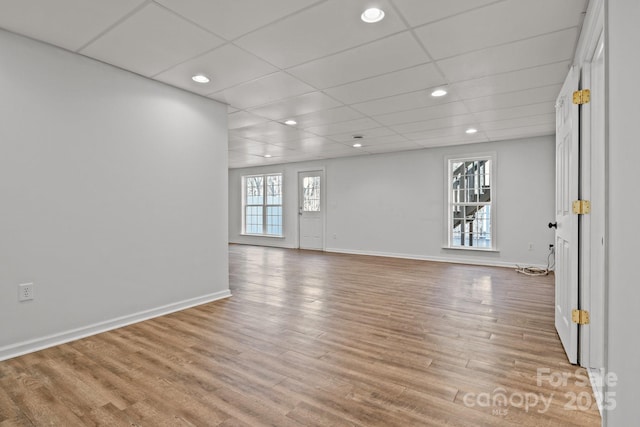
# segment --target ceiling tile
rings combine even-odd
[[[299,116],[292,118],[296,121],[299,128],[306,128],[332,123],[337,123],[352,120],[363,117],[363,115],[349,107],[338,107],[330,109],[319,111]]]
[[[250,139],[263,142],[279,144],[285,142],[298,139],[312,138],[314,135],[292,127],[275,122],[267,122],[267,123],[231,130],[230,135],[235,138],[236,137]]]
[[[544,124],[525,127],[496,130],[491,130],[486,132],[490,140],[495,141],[499,140],[523,138],[528,137],[552,135],[555,134],[555,123],[551,124]]]
[[[306,129],[307,131],[315,134],[324,136],[331,135],[362,131],[370,128],[379,126],[379,124],[370,118],[362,118],[355,120],[331,124],[323,125]]]
[[[546,114],[555,113],[555,107],[554,103],[544,102],[546,103],[541,103],[522,106],[495,110],[490,110],[474,113],[474,116],[480,121],[493,121],[504,120],[522,117]]]
[[[76,51],[94,38],[111,25],[127,15],[144,2],[144,0],[112,0],[108,1],[96,0],[29,0],[0,0],[0,27],[21,34],[59,46],[69,50]]]
[[[552,85],[538,88],[529,89],[522,91],[512,92],[468,100],[465,103],[471,112],[474,112],[520,106],[535,103],[547,102],[554,104],[562,85]]]
[[[522,117],[519,118],[482,123],[482,130],[488,132],[488,131],[527,127],[541,125],[551,125],[555,126],[555,121],[556,117],[555,113],[554,113]]]
[[[403,136],[395,134],[390,135],[377,137],[366,137],[361,139],[357,141],[353,140],[346,142],[346,143],[350,144],[358,142],[362,143],[364,147],[370,147],[383,145],[387,145],[398,144],[409,140]]]
[[[582,0],[563,1],[553,0],[538,0],[534,2],[517,0],[511,0],[494,4],[424,26],[414,30],[434,59],[439,59],[519,40],[580,25],[582,17],[581,13],[585,10],[586,1]]]
[[[278,70],[275,67],[231,44],[227,44],[193,59],[183,63],[155,76],[157,80],[201,94],[209,94],[251,80],[270,74]],[[212,82],[205,84],[200,84],[195,82],[190,78],[197,74],[203,74],[210,78]]]
[[[498,74],[486,77],[456,83],[450,86],[459,96],[465,99],[479,98],[484,96],[509,92],[556,84],[562,84],[570,68],[570,61],[564,61],[556,63],[534,67],[521,70]]]
[[[482,134],[476,134],[474,135],[454,135],[444,136],[428,139],[426,138],[415,141],[425,148],[461,145],[476,143],[488,142],[489,138]]]
[[[283,72],[279,72],[209,95],[212,98],[222,102],[230,104],[238,108],[245,109],[262,105],[286,98],[314,91],[312,87]]]
[[[228,114],[228,129],[235,129],[259,124],[264,123],[268,121],[268,119],[254,115],[245,111],[239,111],[232,113]]]
[[[304,8],[305,8],[319,0],[218,0],[154,0],[190,20],[229,40],[237,37]]]
[[[401,134],[431,130],[437,129],[470,125],[476,125],[479,121],[471,114],[462,114],[464,115],[449,116],[441,118],[424,121],[414,122],[390,126],[392,129]]]
[[[292,141],[282,144],[282,146],[287,148],[305,153],[310,153],[315,154],[325,152],[334,152],[349,149],[345,145],[320,137],[313,137],[300,140]]]
[[[361,103],[352,104],[351,107],[367,115],[373,116],[414,109],[442,104],[454,101],[458,98],[451,92],[443,97],[432,97],[431,92],[436,88],[429,88],[429,89],[417,91]]]
[[[326,159],[339,158],[361,156],[365,156],[370,154],[360,148],[346,147],[343,149],[332,151],[327,151],[320,153],[316,154],[319,158]]]
[[[184,61],[222,44],[223,40],[199,28],[168,11],[156,5],[151,3],[106,33],[83,49],[81,53],[138,73],[147,76],[154,75],[180,62]]]
[[[379,0],[377,5],[388,12],[384,20],[374,25],[362,22],[360,16],[370,3],[366,0],[328,0],[245,36],[235,41],[238,45],[282,68],[290,67],[366,43],[406,29],[399,17],[393,14],[387,0]]]
[[[454,115],[468,114],[466,106],[461,102],[452,102],[446,104],[438,105],[430,107],[420,108],[404,112],[392,113],[373,117],[380,123],[387,126],[405,123],[423,121],[431,119],[442,118]]]
[[[404,17],[412,27],[418,25],[436,21],[457,14],[495,2],[497,0],[393,0],[395,5],[397,6]]]
[[[376,138],[387,137],[397,135],[394,131],[389,128],[385,127],[379,127],[375,128],[371,128],[357,134],[362,135],[364,140]],[[331,135],[330,139],[334,141],[339,142],[346,144],[352,144],[355,142],[353,136],[354,132],[348,132],[343,134]]]
[[[477,134],[469,135],[465,133],[465,128],[458,126],[459,127],[454,127],[421,131],[422,132],[416,132],[404,134],[409,140],[417,141],[430,140],[441,138],[453,138],[456,140],[470,140],[478,136]]]
[[[446,83],[433,64],[426,64],[371,78],[325,90],[326,93],[346,104],[358,103],[375,99],[387,97],[428,88],[444,84]]]
[[[439,61],[438,64],[450,82],[455,82],[482,77],[503,72],[513,71],[526,68],[572,59],[578,33],[576,27],[554,33],[470,53]]]
[[[281,155],[289,150],[284,147],[281,147],[273,145],[267,143],[263,143],[254,141],[244,140],[245,141],[236,139],[233,143],[230,143],[228,150],[247,154],[260,155],[264,155],[268,154],[275,155]]]
[[[313,92],[279,101],[249,110],[253,113],[274,120],[288,119],[297,116],[315,112],[317,111],[331,109],[342,104],[321,92]]]
[[[291,74],[320,89],[336,86],[346,83],[414,66],[423,63],[429,62],[429,58],[414,38],[409,32],[399,34],[307,63],[288,70]]]
[[[385,153],[401,151],[413,150],[422,149],[423,147],[415,142],[411,141],[402,141],[397,143],[374,145],[364,145],[362,148],[367,152],[373,154]]]

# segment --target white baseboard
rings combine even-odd
[[[231,296],[230,290],[226,290],[178,302],[124,316],[67,331],[62,332],[6,346],[0,348],[0,361],[8,359],[90,336],[146,320],[207,303],[226,298]]]
[[[517,266],[522,266],[546,269],[546,265],[539,265],[522,262],[523,263],[498,261],[487,259],[483,259],[464,257],[445,257],[447,256],[440,257],[416,255],[412,254],[394,253],[371,251],[352,250],[348,249],[326,248],[326,252],[373,256],[394,258],[411,259],[428,261],[452,263],[486,266],[503,267],[514,268]]]
[[[238,241],[231,241],[231,240],[227,243],[231,244],[240,245],[253,246],[270,247],[288,249],[299,249],[295,246],[290,244],[278,242],[264,242],[258,241],[254,242]]]

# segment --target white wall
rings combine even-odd
[[[0,115],[2,122],[0,129],[0,359],[155,315],[228,295],[227,238],[227,146],[226,107],[216,102],[157,83],[98,62],[0,30]],[[35,282],[35,301],[17,303],[17,285],[26,282]]]
[[[235,243],[258,244],[297,248],[297,171],[326,168],[327,214],[325,234],[326,249],[330,251],[361,253],[499,265],[546,265],[549,245],[555,236],[546,224],[554,218],[555,145],[553,137],[536,138],[377,155],[229,170],[230,218],[229,240]],[[497,156],[497,225],[498,253],[484,253],[443,249],[444,239],[445,155],[494,152]],[[279,239],[241,235],[241,175],[267,172],[284,172],[284,206],[284,239]],[[529,242],[534,244],[534,251],[528,251]]]
[[[640,382],[640,341],[637,336],[639,323],[636,317],[640,300],[640,281],[638,277],[638,245],[640,234],[638,226],[638,213],[640,209],[640,198],[636,187],[638,164],[640,153],[637,125],[640,112],[638,81],[640,74],[640,57],[637,52],[640,44],[640,32],[637,25],[640,20],[640,3],[636,0],[617,0],[606,2],[606,15],[608,67],[608,113],[608,183],[607,187],[608,201],[607,209],[608,243],[607,312],[608,316],[607,337],[607,347],[608,371],[616,374],[619,379],[617,385],[608,388],[609,392],[615,393],[616,409],[605,413],[606,425],[610,427],[637,425],[639,412],[637,395]]]

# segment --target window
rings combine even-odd
[[[303,178],[303,212],[320,212],[320,176],[309,176]]]
[[[495,238],[494,229],[495,213],[493,208],[495,199],[492,168],[494,164],[493,156],[460,159],[448,159],[448,192],[449,196],[448,213],[448,243],[450,248],[479,249],[495,249]]]
[[[270,174],[268,175],[243,176],[244,208],[244,216],[243,221],[245,234],[251,234],[273,236],[283,236],[282,223],[282,174]]]

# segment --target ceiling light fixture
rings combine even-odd
[[[204,84],[205,83],[209,83],[210,81],[210,80],[207,76],[200,74],[192,76],[192,80],[195,82]]]
[[[385,14],[384,11],[378,8],[369,8],[364,11],[361,16],[362,21],[366,23],[376,23],[380,21],[384,18]]]
[[[291,120],[287,120],[283,123],[290,126],[296,125],[298,123],[294,120],[290,119]]]
[[[269,154],[267,154],[263,156],[266,158],[270,158],[273,156]]]
[[[478,132],[478,130],[474,128],[470,128],[465,131],[468,134],[474,134]]]
[[[361,143],[356,143],[354,144],[353,145],[354,148],[359,148],[363,146]]]
[[[447,94],[447,91],[444,89],[435,89],[431,94],[431,96],[435,97],[439,97],[443,96]]]

